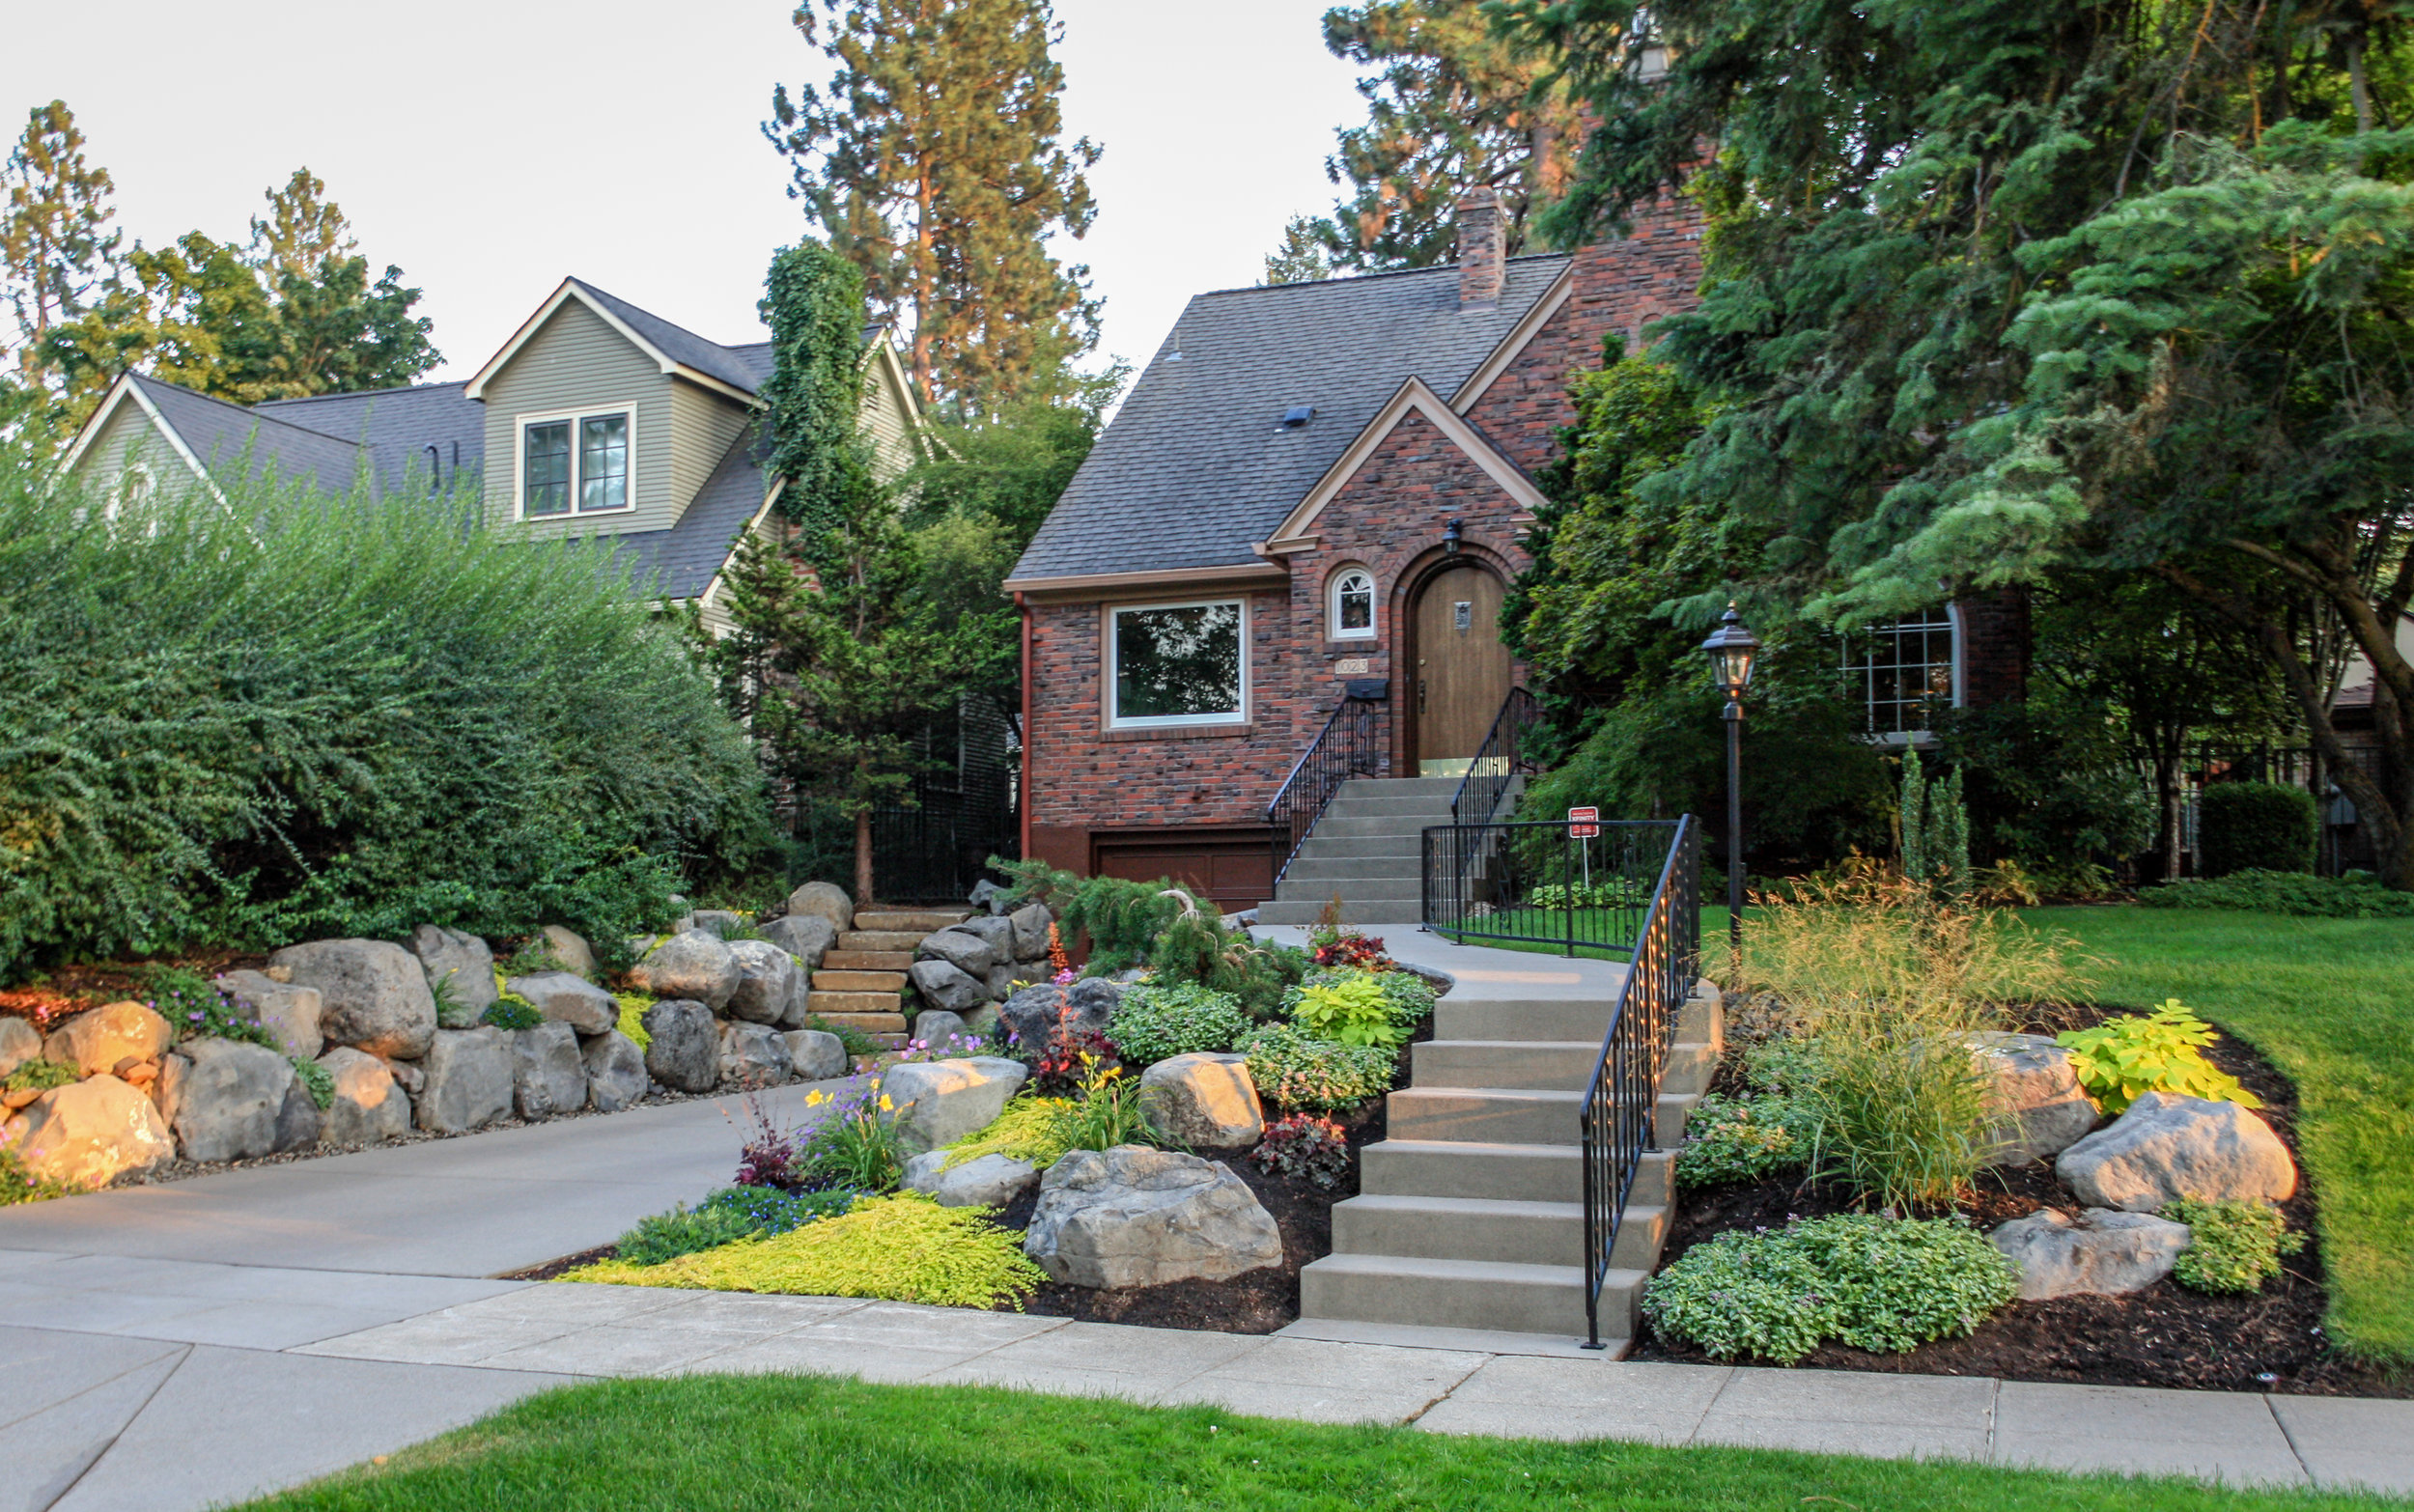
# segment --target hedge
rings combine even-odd
[[[2244,870],[2296,873],[2313,871],[2318,839],[2317,816],[2314,797],[2299,788],[2263,782],[2237,782],[2209,785],[2200,798],[2200,842],[2204,875],[2214,878]]]

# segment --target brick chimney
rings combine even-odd
[[[1504,236],[1499,198],[1489,186],[1478,186],[1466,193],[1456,204],[1460,278],[1460,305],[1462,309],[1494,307],[1498,302],[1503,282]]]

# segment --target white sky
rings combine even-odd
[[[307,163],[353,223],[364,253],[420,286],[448,378],[466,377],[570,272],[724,343],[761,339],[754,309],[770,252],[803,233],[803,214],[784,194],[788,165],[759,135],[773,82],[820,78],[826,66],[791,28],[789,0],[586,1],[578,5],[434,0],[404,7],[248,0],[217,5],[115,0],[102,12],[72,6],[14,7],[0,52],[0,107],[13,139],[33,104],[65,98],[116,182],[120,225],[154,245],[194,229],[239,240],[266,189]],[[1322,167],[1335,127],[1361,117],[1351,68],[1323,50],[1317,21],[1328,0],[1059,0],[1068,136],[1090,135],[1107,150],[1090,179],[1100,213],[1088,238],[1062,250],[1090,265],[1106,303],[1103,350],[1144,362],[1192,293],[1255,282],[1288,214],[1330,207]]]

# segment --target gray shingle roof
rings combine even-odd
[[[1461,310],[1456,266],[1215,293],[1194,296],[1013,571],[1018,579],[1251,564],[1251,544],[1265,540],[1408,378],[1418,377],[1446,398],[1457,389],[1547,289],[1568,261],[1563,254],[1510,259],[1501,298],[1493,308]],[[1295,406],[1316,406],[1306,425],[1285,431],[1276,423]]]
[[[767,488],[762,463],[769,452],[752,423],[725,454],[675,526],[670,529],[596,538],[599,544],[632,561],[637,580],[655,579],[655,594],[672,601],[701,596],[730,556],[733,544],[764,503]]]
[[[716,343],[630,304],[574,276],[571,281],[673,361],[752,394],[769,372],[769,344],[762,344],[765,354],[760,365],[741,357],[742,350]]]
[[[249,476],[270,475],[280,483],[299,476],[328,493],[343,494],[352,488],[362,462],[361,448],[332,435],[139,374],[133,379],[195,458],[211,471],[237,469],[248,463]]]
[[[383,485],[396,487],[416,467],[424,476],[435,462],[439,483],[449,485],[457,468],[474,471],[482,465],[486,416],[484,406],[464,397],[465,383],[450,382],[262,403],[251,411],[369,447]]]

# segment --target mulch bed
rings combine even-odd
[[[2077,1296],[2038,1302],[2015,1301],[1965,1338],[1941,1340],[1899,1355],[1875,1355],[1829,1342],[1798,1362],[1805,1367],[1921,1374],[1992,1376],[2009,1380],[2322,1395],[2414,1397],[2414,1382],[2355,1365],[2331,1352],[2320,1325],[2326,1302],[2316,1220],[2316,1199],[2309,1178],[2282,1210],[2308,1244],[2260,1294],[2232,1298],[2194,1292],[2168,1278],[2128,1296]],[[1718,1233],[1856,1210],[1846,1193],[1788,1174],[1762,1183],[1681,1193],[1662,1264]],[[2083,1204],[2054,1178],[2050,1162],[1989,1171],[1958,1209],[1983,1229],[2051,1206],[2075,1214]],[[2207,1057],[2265,1102],[2262,1115],[2294,1155],[2296,1098],[2288,1080],[2239,1040],[2226,1034],[2206,1050]],[[1629,1358],[1713,1363],[1699,1349],[1657,1336],[1646,1321]],[[2079,1009],[2026,1027],[2042,1033],[2100,1022],[2107,1010]],[[1715,1085],[1720,1091],[1744,1091],[1724,1067]]]

